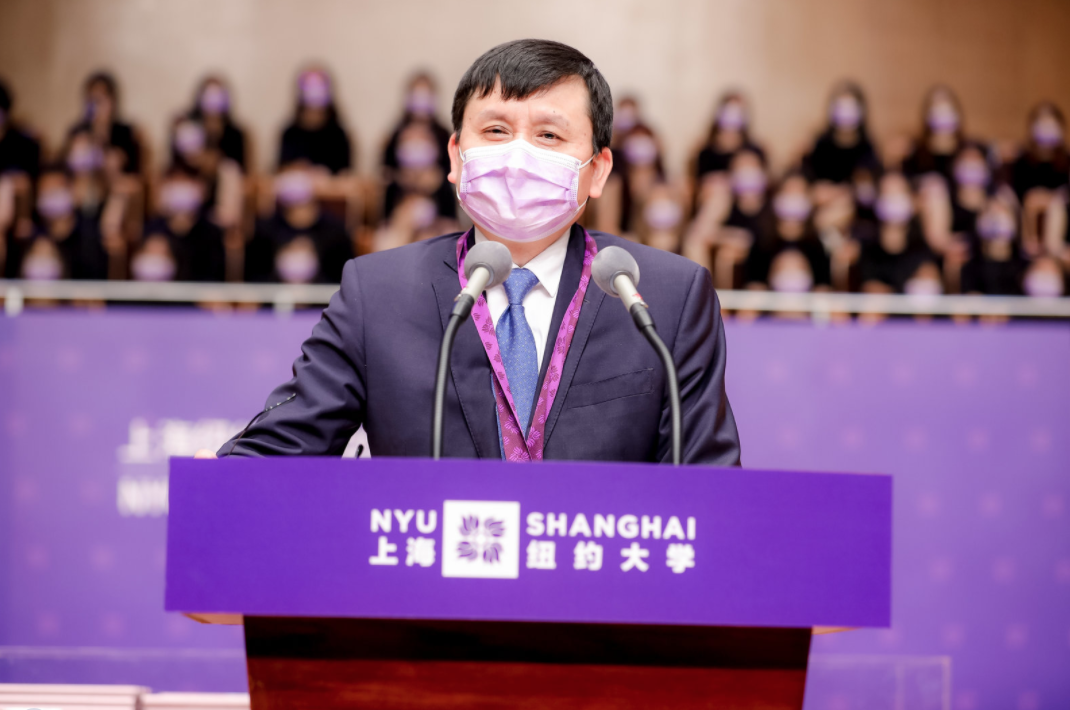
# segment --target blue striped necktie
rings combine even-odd
[[[522,302],[525,297],[539,282],[534,273],[526,269],[520,268],[513,270],[503,285],[510,305],[498,320],[496,327],[497,341],[521,428],[525,436],[530,422],[539,370],[536,347],[533,334],[527,320]]]

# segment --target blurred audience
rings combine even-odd
[[[921,128],[913,140],[874,142],[866,97],[857,83],[837,83],[828,96],[826,125],[799,158],[774,171],[752,128],[752,108],[741,91],[724,92],[683,176],[667,171],[661,137],[644,115],[638,96],[626,95],[617,102],[612,143],[614,166],[603,195],[584,218],[589,225],[659,249],[679,252],[710,269],[718,289],[765,289],[788,293],[838,289],[931,296],[952,293],[1053,297],[1065,294],[1070,257],[1070,163],[1063,110],[1051,101],[1038,102],[1028,114],[1026,140],[1019,146],[983,141],[966,133],[963,106],[951,87],[937,84],[923,97]],[[249,135],[234,118],[232,90],[223,76],[211,73],[198,82],[192,101],[171,122],[158,174],[137,129],[121,118],[117,79],[105,72],[92,73],[83,84],[84,112],[42,168],[42,149],[35,132],[16,119],[11,91],[0,80],[0,261],[4,277],[35,279],[108,279],[338,283],[345,262],[358,251],[386,249],[462,228],[467,221],[447,180],[449,127],[439,120],[436,82],[429,72],[417,72],[405,83],[399,118],[384,142],[378,173],[373,180],[355,174],[355,149],[336,109],[335,84],[326,68],[311,65],[297,75],[294,113],[278,144],[276,172],[257,173]]]

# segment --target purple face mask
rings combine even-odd
[[[37,209],[40,214],[47,219],[58,219],[69,215],[73,209],[73,198],[69,190],[61,188],[58,189],[54,188],[43,192],[39,196],[37,202]]]
[[[152,282],[169,281],[173,278],[176,270],[175,262],[167,256],[157,253],[141,253],[132,260],[131,269],[135,280]]]
[[[658,149],[657,144],[651,136],[643,134],[635,135],[627,139],[623,147],[624,156],[628,164],[634,166],[645,166],[652,165],[656,160],[658,156]]]
[[[661,198],[649,202],[644,209],[644,219],[649,227],[655,230],[666,230],[673,229],[678,226],[682,218],[682,209],[678,203],[670,199]]]
[[[216,115],[225,113],[229,107],[229,97],[225,88],[215,84],[208,84],[202,93],[199,103],[201,109],[204,113]]]
[[[314,195],[314,185],[310,175],[300,170],[293,170],[279,175],[275,181],[275,188],[278,201],[283,205],[289,207],[305,204],[311,201]]]
[[[731,182],[733,190],[737,195],[754,195],[763,193],[767,185],[767,180],[763,171],[759,169],[744,168],[733,171],[731,177]]]
[[[844,130],[850,130],[855,128],[861,123],[862,113],[861,108],[857,101],[852,97],[845,96],[837,99],[833,104],[830,110],[830,120],[835,127]]]
[[[67,159],[68,166],[72,172],[81,174],[93,171],[99,169],[103,164],[103,154],[99,147],[84,143],[80,143],[72,147]]]
[[[987,184],[989,180],[989,172],[987,167],[983,163],[975,161],[961,162],[955,167],[954,172],[955,179],[958,184],[966,186],[982,186]]]
[[[461,153],[463,164],[457,196],[462,207],[476,224],[502,239],[518,242],[536,241],[566,227],[574,220],[582,205],[578,204],[579,171],[592,162],[594,156],[583,163],[571,156],[536,147],[519,138],[507,144],[475,147]]]
[[[806,220],[810,213],[811,209],[811,204],[809,199],[805,195],[785,193],[776,197],[774,201],[773,208],[776,215],[779,219],[786,221],[796,221],[800,222]]]
[[[1049,271],[1035,269],[1024,277],[1023,287],[1027,295],[1035,297],[1058,297],[1063,294],[1064,286],[1064,279],[1059,275]]]
[[[909,196],[904,194],[890,194],[878,197],[875,209],[876,214],[882,222],[894,224],[901,224],[909,221],[913,214],[913,205]]]
[[[746,113],[743,107],[737,103],[726,103],[721,109],[718,116],[718,125],[721,129],[738,131],[743,129],[746,125]]]
[[[331,103],[331,92],[329,84],[326,78],[320,74],[312,72],[303,75],[299,81],[299,87],[301,102],[303,106],[311,108],[323,108]]]
[[[958,129],[959,125],[959,118],[957,112],[951,105],[941,103],[933,106],[928,114],[927,121],[930,128],[937,133],[951,133]]]
[[[1032,132],[1034,140],[1039,146],[1047,148],[1052,148],[1060,145],[1063,141],[1063,133],[1058,123],[1053,120],[1046,121],[1042,120],[1037,122],[1033,125]]]
[[[396,154],[398,162],[401,167],[414,169],[425,168],[435,164],[438,159],[439,150],[436,144],[427,140],[419,139],[417,140],[409,140],[399,143]]]
[[[1006,213],[993,211],[982,214],[977,221],[977,229],[978,235],[987,240],[1005,240],[1013,238],[1016,228],[1014,219]]]
[[[432,92],[425,89],[417,89],[410,92],[406,100],[406,108],[409,113],[421,116],[429,116],[434,113],[435,105],[435,96]]]
[[[162,211],[168,215],[187,214],[194,212],[200,207],[202,199],[200,190],[197,185],[186,181],[173,181],[164,185],[161,189],[160,198]]]
[[[174,147],[181,154],[186,156],[195,155],[204,149],[206,140],[204,129],[200,124],[192,122],[183,122],[176,127],[174,138]]]

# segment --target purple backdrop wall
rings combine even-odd
[[[1070,325],[1018,324],[996,327],[904,323],[820,328],[798,323],[729,324],[729,393],[739,422],[745,466],[840,471],[872,470],[896,475],[892,629],[850,632],[816,639],[814,657],[951,656],[954,708],[1063,708],[1070,702],[1070,443]],[[57,311],[0,320],[0,681],[137,682],[159,689],[243,690],[245,684],[239,629],[202,626],[162,613],[167,456],[219,443],[259,409],[269,389],[288,376],[289,364],[316,316],[302,313],[282,321],[268,314],[225,317],[178,311],[86,313]],[[849,706],[834,690],[809,699],[808,707]]]

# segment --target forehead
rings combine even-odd
[[[503,99],[499,80],[495,84],[494,89],[484,97],[472,96],[465,107],[464,118],[465,123],[501,119],[517,121],[537,121],[551,119],[578,133],[593,133],[593,127],[590,117],[590,101],[586,84],[580,76],[569,76],[524,98]]]

